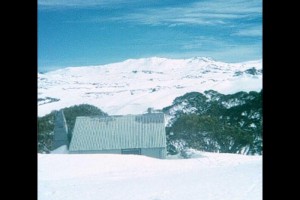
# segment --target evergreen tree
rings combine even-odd
[[[232,94],[224,95],[212,90],[203,92],[205,93],[203,94],[195,92],[189,93],[175,99],[172,106],[168,106],[162,110],[168,115],[173,108],[179,107],[182,109],[176,109],[174,117],[171,121],[167,130],[168,145],[173,145],[173,147],[168,147],[173,153],[175,152],[173,143],[176,141],[183,140],[187,142],[188,147],[206,151],[233,153],[262,154],[262,92],[239,92]]]
[[[41,153],[49,153],[50,150],[52,146],[53,138],[54,120],[55,112],[57,111],[54,111],[42,117],[38,117],[38,138],[37,136],[38,142],[38,152]],[[68,135],[69,143],[72,137],[72,133],[75,123],[76,117],[79,116],[106,116],[108,115],[98,108],[94,106],[86,104],[80,104],[82,105],[77,105],[66,108],[63,109],[66,120],[66,121],[68,128]]]

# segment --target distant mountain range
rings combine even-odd
[[[196,57],[188,59],[171,59],[155,57],[150,58],[130,59],[122,62],[96,66],[70,67],[44,73],[38,73],[38,115],[43,116],[50,113],[51,111],[79,104],[87,104],[94,105],[110,115],[137,114],[146,112],[147,108],[162,109],[172,104],[175,98],[190,92],[203,92],[209,90],[213,90],[225,94],[232,94],[241,91],[261,91],[262,87],[262,60],[253,61],[238,63],[226,63],[214,60],[204,57]]]

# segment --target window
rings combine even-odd
[[[130,154],[141,155],[141,149],[139,148],[136,148],[132,149],[123,149],[121,150],[122,154]]]

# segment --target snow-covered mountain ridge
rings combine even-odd
[[[260,91],[262,88],[262,60],[237,63],[226,63],[217,61],[204,57],[196,57],[189,59],[172,59],[153,57],[152,58],[130,59],[122,62],[96,66],[70,67],[49,72],[42,74],[38,72],[38,115],[43,116],[55,110],[74,105],[85,103],[96,106],[111,115],[118,114],[136,114],[145,112],[149,106],[157,109],[161,109],[172,104],[173,100],[177,97],[193,91],[200,92],[207,90],[214,90],[225,94],[234,93],[240,91]]]

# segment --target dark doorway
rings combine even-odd
[[[128,154],[141,155],[141,149],[139,148],[135,148],[131,149],[123,149],[121,150],[122,154]]]

